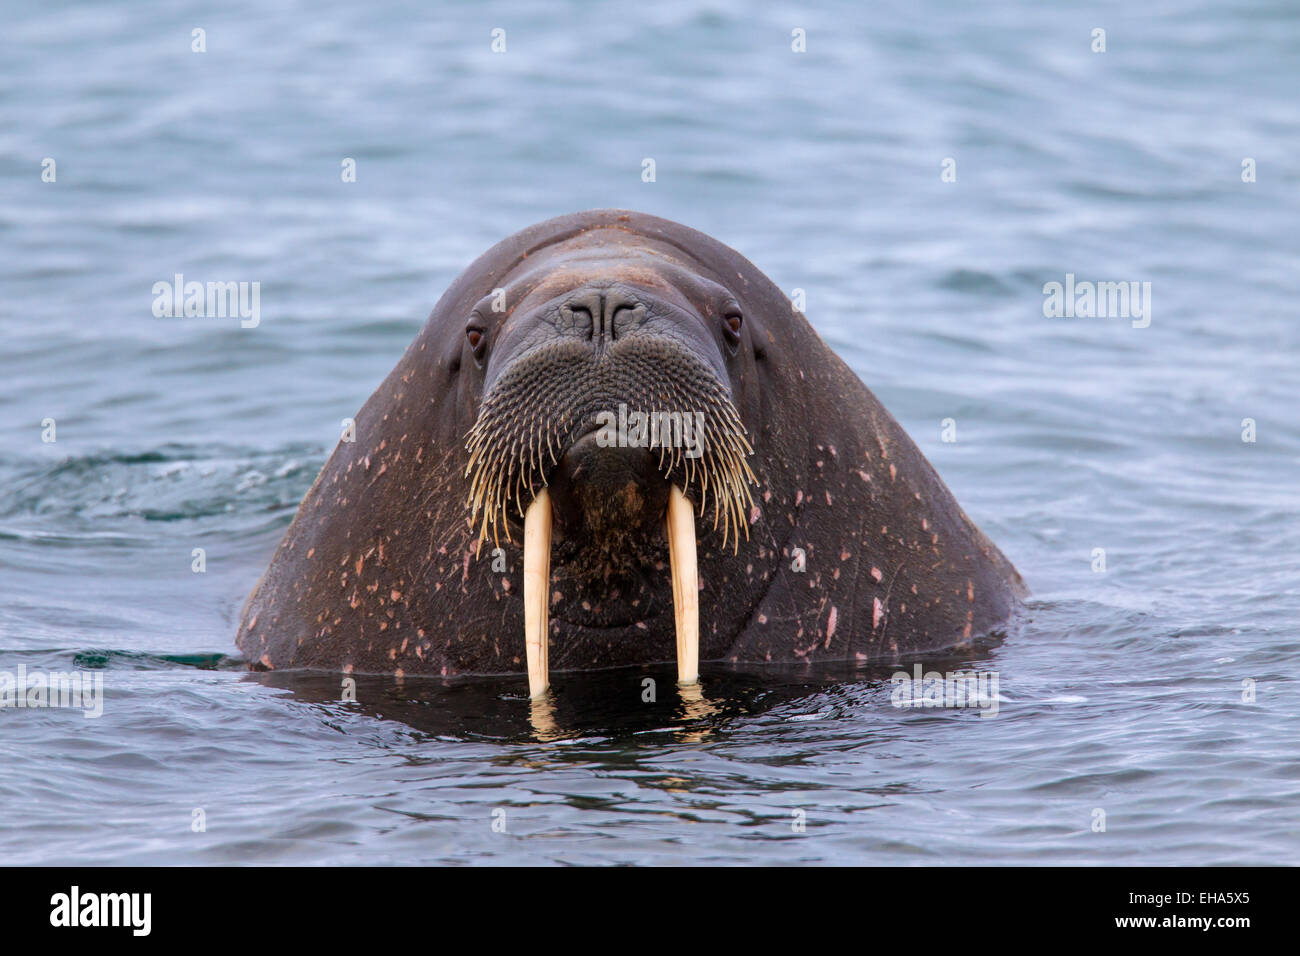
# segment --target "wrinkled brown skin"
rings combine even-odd
[[[595,253],[626,257],[625,278],[665,257],[729,289],[744,311],[743,342],[728,367],[733,395],[756,453],[749,461],[758,480],[749,538],[723,551],[709,513],[698,519],[701,659],[749,662],[893,661],[963,645],[1005,623],[1026,591],[1021,578],[999,549],[975,527],[919,450],[861,381],[827,346],[775,285],[739,254],[698,231],[650,215],[601,209],[557,218],[525,229],[492,247],[452,283],[399,363],[356,416],[356,442],[339,444],[321,471],[244,610],[236,642],[254,668],[312,668],[385,674],[511,674],[524,672],[522,560],[518,533],[505,548],[507,573],[493,572],[490,545],[475,557],[476,533],[468,524],[465,437],[476,417],[484,376],[466,345],[466,319],[485,296],[534,269],[554,283],[572,261]],[[601,582],[552,600],[549,639],[552,672],[675,660],[674,622],[665,548],[654,590],[644,596],[645,619],[607,628],[577,626],[581,601],[601,601]],[[796,547],[805,553],[806,571],[791,570]]]

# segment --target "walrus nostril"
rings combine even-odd
[[[612,342],[644,323],[647,311],[634,295],[617,287],[601,289],[586,289],[576,294],[561,307],[561,314],[574,329],[583,333],[588,340]]]
[[[604,326],[611,341],[618,339],[642,324],[646,317],[646,309],[634,296],[619,289],[610,289],[603,295]]]
[[[598,323],[593,320],[593,314],[588,306],[578,303],[566,303],[561,309],[560,314],[565,326],[581,337],[589,341],[595,340]]]

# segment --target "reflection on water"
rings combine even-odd
[[[939,673],[962,671],[985,657],[998,642],[994,637],[969,650],[898,665],[844,665],[744,667],[719,663],[703,663],[701,683],[678,687],[673,664],[582,672],[554,672],[551,692],[537,700],[528,699],[524,677],[513,680],[497,677],[441,679],[432,677],[352,676],[310,671],[263,671],[247,673],[244,680],[287,691],[299,702],[347,706],[348,712],[396,722],[433,737],[499,741],[503,743],[548,742],[593,738],[632,740],[644,734],[685,743],[705,743],[740,718],[756,717],[838,686],[858,686],[874,694],[879,689],[882,705],[890,706],[888,682],[897,671],[911,673],[915,664]]]

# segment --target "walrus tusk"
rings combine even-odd
[[[524,525],[524,578],[525,644],[530,695],[534,699],[544,696],[549,687],[548,664],[548,621],[549,569],[552,518],[548,492],[543,488],[526,510]],[[693,506],[675,483],[670,489],[666,521],[674,606],[679,685],[690,685],[698,682],[699,637],[697,557]]]
[[[536,699],[544,695],[549,687],[548,666],[548,626],[549,570],[551,542],[552,516],[548,492],[544,487],[529,506],[525,514],[523,547],[524,553],[523,586],[525,622],[525,641],[530,697]]]
[[[693,506],[677,485],[673,484],[670,489],[666,521],[675,616],[678,681],[682,686],[698,682],[699,632],[697,556]]]

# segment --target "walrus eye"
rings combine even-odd
[[[487,338],[483,330],[479,328],[471,326],[466,331],[467,340],[476,360],[481,362],[483,355],[486,350],[486,344]]]
[[[734,345],[738,343],[740,339],[740,332],[743,320],[741,313],[737,310],[733,309],[724,314],[724,326],[725,334],[729,342]]]

